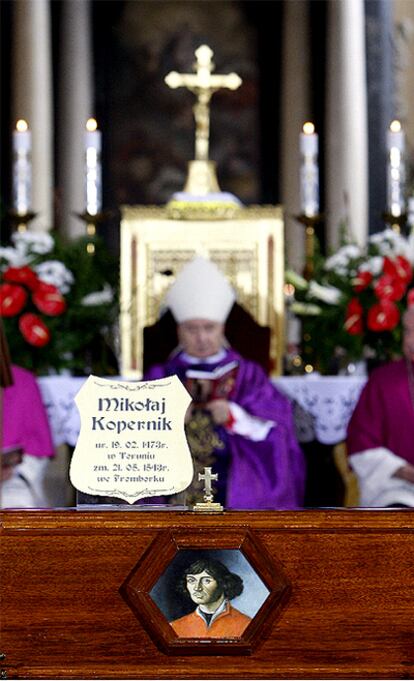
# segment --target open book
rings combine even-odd
[[[192,396],[195,403],[202,404],[214,399],[228,399],[229,396],[235,384],[238,368],[238,362],[235,360],[211,371],[207,371],[189,368],[186,373],[186,381],[185,386]]]

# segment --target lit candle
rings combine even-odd
[[[301,210],[302,214],[308,217],[313,217],[317,215],[319,211],[319,181],[318,158],[318,136],[312,123],[306,122],[303,126],[303,131],[300,135],[301,166],[300,171],[300,188]]]
[[[404,194],[404,188],[405,172],[403,154],[405,145],[404,134],[401,127],[401,123],[397,120],[393,120],[387,133],[388,164],[387,181],[387,208],[391,216],[396,217],[400,217],[405,208]]]
[[[12,202],[14,211],[19,215],[25,215],[31,210],[32,187],[31,148],[31,133],[25,120],[21,119],[16,122],[16,129],[13,133],[13,159]]]
[[[86,122],[85,143],[85,164],[86,186],[86,212],[90,215],[96,215],[101,211],[102,205],[102,180],[101,157],[101,133],[97,128],[97,123],[95,119],[91,118]]]

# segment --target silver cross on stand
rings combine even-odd
[[[192,510],[202,512],[219,512],[223,511],[223,507],[220,504],[213,501],[212,481],[218,481],[218,474],[213,474],[211,471],[211,467],[204,467],[204,473],[198,473],[198,481],[204,481],[204,502],[196,503]]]

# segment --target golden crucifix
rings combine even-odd
[[[214,67],[212,60],[213,52],[207,45],[202,45],[194,52],[197,60],[194,66],[196,72],[192,74],[181,74],[175,71],[170,72],[165,78],[166,84],[171,88],[186,87],[197,96],[197,101],[193,108],[196,125],[195,160],[208,161],[209,143],[210,113],[209,108],[211,98],[214,92],[221,88],[228,88],[235,91],[241,84],[241,78],[235,73],[224,75],[212,74]]]
[[[216,177],[214,163],[208,160],[209,152],[210,118],[210,101],[213,93],[221,88],[237,89],[242,82],[239,76],[235,73],[224,75],[212,74],[214,67],[212,60],[213,52],[207,45],[201,45],[195,52],[197,61],[194,65],[195,73],[189,74],[181,74],[175,71],[170,72],[165,78],[166,84],[171,88],[186,87],[197,96],[197,100],[193,108],[196,126],[195,135],[195,160],[189,162],[189,173],[186,185],[184,189],[187,193],[204,196],[209,193],[220,191]]]

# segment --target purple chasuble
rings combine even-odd
[[[348,426],[347,444],[348,448],[348,455],[379,447],[387,448],[397,455],[414,465],[414,407],[410,394],[408,375],[405,358],[380,367],[373,371],[361,394]]]
[[[255,363],[244,359],[230,348],[221,361],[210,365],[211,370],[234,360],[240,362],[235,386],[228,400],[238,404],[250,414],[275,423],[264,441],[254,442],[245,437],[229,432],[227,440],[230,453],[230,459],[227,482],[226,507],[238,509],[293,509],[303,507],[305,471],[304,457],[295,437],[291,404],[272,384],[262,369]],[[184,361],[180,352],[171,358],[164,364],[151,367],[144,377],[145,380],[153,380],[175,374],[179,376],[191,365]]]

